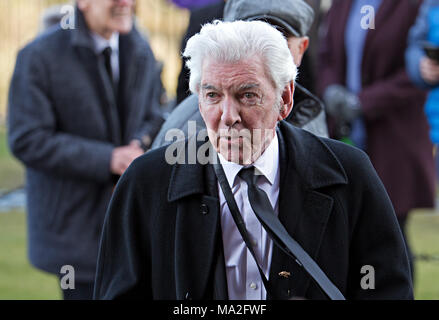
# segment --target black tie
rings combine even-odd
[[[257,180],[259,176],[254,174],[256,169],[252,166],[253,167],[243,168],[237,175],[242,178],[248,185],[248,196],[250,204],[258,219],[265,227],[265,230],[267,225],[270,226],[277,218],[266,193],[256,185]]]
[[[112,83],[112,88],[114,89],[113,71],[112,70],[111,59],[112,51],[111,47],[107,47],[102,51],[105,61],[105,67],[110,80],[111,85]]]
[[[111,61],[112,51],[111,47],[106,47],[102,52],[105,62],[105,66],[107,73],[115,99],[117,107],[118,117],[119,115],[120,128],[123,133],[124,127],[124,116],[119,99],[118,93],[118,87],[114,80],[112,66]]]

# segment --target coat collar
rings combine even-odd
[[[289,165],[294,167],[301,179],[301,181],[308,189],[317,189],[339,184],[347,184],[347,176],[345,170],[336,156],[327,145],[324,138],[320,138],[303,130],[296,128],[283,120],[279,125],[279,130],[282,134],[286,153],[290,159]]]
[[[72,35],[71,42],[73,46],[80,47],[84,47],[94,51],[94,45],[92,37],[90,36],[88,27],[84,16],[82,12],[76,6],[75,11],[75,27],[72,31]]]
[[[288,158],[292,160],[292,163],[306,188],[311,189],[317,189],[339,184],[347,184],[347,177],[344,169],[339,160],[326,144],[323,139],[315,136],[303,130],[296,128],[284,121],[279,123],[278,133],[279,131],[285,144],[285,150],[288,154]],[[168,201],[172,202],[194,194],[201,194],[204,192],[203,175],[203,165],[198,164],[178,164],[174,165],[168,191]],[[185,152],[191,148],[190,144],[196,145],[196,151],[202,144],[210,142],[204,142],[194,141],[195,138],[185,142],[180,142],[184,147]]]

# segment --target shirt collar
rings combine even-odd
[[[274,183],[278,169],[279,163],[279,145],[278,138],[276,133],[270,144],[264,152],[253,164],[253,165],[261,174],[265,176],[271,185]],[[227,161],[222,155],[218,153],[219,158],[224,170],[227,179],[230,186],[232,187],[234,186],[236,177],[239,172],[244,166],[236,163]]]
[[[91,32],[91,36],[93,40],[95,48],[95,52],[98,54],[102,53],[102,51],[108,47],[112,48],[112,52],[118,52],[119,50],[119,33],[116,32],[112,34],[111,38],[108,40],[106,39],[94,32]]]

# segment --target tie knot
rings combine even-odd
[[[111,47],[106,47],[102,52],[105,57],[107,58],[111,57],[112,51]]]
[[[255,167],[253,166],[249,166],[251,167],[243,168],[242,168],[238,174],[239,177],[244,180],[247,184],[248,185],[255,185],[256,183],[257,175],[255,175]]]

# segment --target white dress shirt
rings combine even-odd
[[[221,188],[218,183],[221,215],[221,222],[227,281],[229,300],[266,300],[266,291],[254,259],[247,247],[234,221]],[[261,268],[268,280],[272,254],[272,242],[257,218],[248,200],[247,184],[237,175],[243,166],[226,160],[219,153],[219,158],[224,170],[225,174],[254,246],[255,255]],[[252,164],[261,174],[257,182],[257,186],[266,192],[273,208],[278,215],[279,182],[280,178],[279,163],[279,148],[277,135],[276,134],[271,143],[262,155]]]
[[[119,55],[119,33],[113,33],[110,39],[108,40],[97,34],[91,31],[91,36],[94,42],[95,48],[95,53],[100,56],[104,50],[108,47],[112,48],[111,60],[111,64],[114,82],[117,84],[119,80],[120,76]]]

